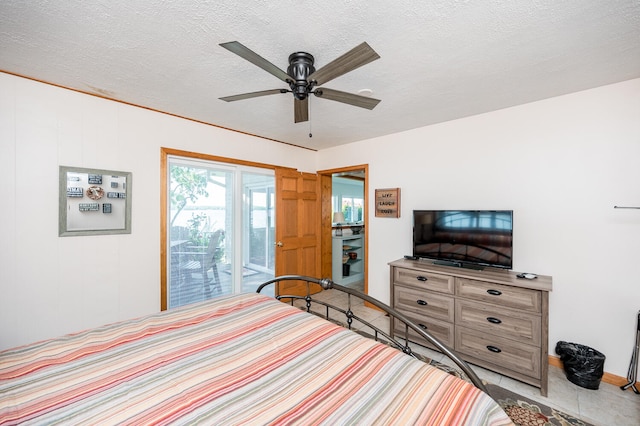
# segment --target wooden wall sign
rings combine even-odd
[[[391,188],[387,189],[375,189],[375,216],[377,217],[400,218],[400,188]]]

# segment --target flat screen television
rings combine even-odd
[[[413,256],[421,258],[432,259],[435,263],[468,268],[481,269],[486,266],[511,269],[513,252],[513,211],[507,210],[413,210]]]

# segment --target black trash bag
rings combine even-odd
[[[343,264],[343,276],[345,276],[345,277],[350,275],[350,264],[344,263]]]
[[[604,372],[605,355],[594,349],[584,345],[573,343],[559,341],[556,346],[555,350],[563,363],[564,368],[567,379],[577,385],[589,389],[597,390]]]

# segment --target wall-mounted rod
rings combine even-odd
[[[614,206],[615,209],[640,209],[640,207],[634,206]]]

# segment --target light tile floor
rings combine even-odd
[[[508,389],[521,395],[567,413],[598,426],[640,426],[640,395],[635,394],[632,390],[623,391],[617,386],[601,382],[599,390],[590,390],[575,385],[567,380],[562,369],[553,366],[549,366],[549,377],[548,396],[544,397],[540,395],[539,389],[513,379],[498,374],[480,367],[471,365],[481,379]],[[361,304],[354,303],[352,307],[354,314],[384,330],[389,330],[389,319],[380,311],[368,308]],[[346,294],[329,290],[313,297],[341,306],[346,306]],[[438,352],[432,351],[426,348],[421,348],[420,353],[424,349],[424,354],[439,362],[447,363],[448,359]],[[356,323],[353,328],[358,328]]]

